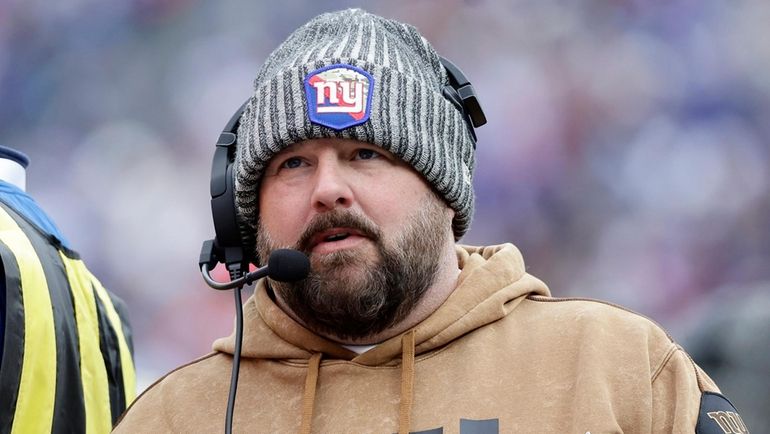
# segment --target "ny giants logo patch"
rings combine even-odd
[[[304,81],[307,103],[308,116],[311,122],[331,128],[339,131],[365,122],[369,119],[374,78],[367,72],[355,66],[343,64],[334,64],[309,72]]]

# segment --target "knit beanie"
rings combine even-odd
[[[238,128],[235,189],[238,212],[245,222],[255,230],[258,216],[259,183],[265,167],[274,155],[291,144],[314,138],[345,138],[367,142],[384,148],[415,168],[455,212],[452,229],[457,240],[467,231],[472,218],[474,198],[472,176],[475,164],[474,143],[462,114],[441,92],[449,80],[436,52],[427,40],[412,26],[370,14],[358,8],[320,15],[298,29],[268,57],[254,81],[255,92],[246,105]]]

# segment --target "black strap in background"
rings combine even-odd
[[[124,383],[120,353],[117,334],[113,328],[107,316],[105,307],[99,296],[93,290],[96,303],[99,328],[100,349],[105,364],[109,385],[109,394],[112,424],[115,423],[126,407],[124,388]]]
[[[126,304],[122,299],[110,291],[106,291],[109,298],[120,320],[123,335],[133,360],[134,351],[133,340],[133,334]]]
[[[0,368],[0,417],[0,427],[12,427],[18,395],[24,351],[24,312],[21,291],[21,279],[19,267],[14,254],[7,245],[0,241],[0,257],[4,271],[4,277],[6,308],[4,314],[5,325],[4,340],[4,354]]]

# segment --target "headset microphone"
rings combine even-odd
[[[214,289],[221,290],[225,290],[237,288],[250,284],[256,280],[267,276],[276,281],[289,282],[301,280],[308,275],[310,268],[309,260],[306,255],[296,250],[286,249],[277,249],[271,253],[268,259],[268,265],[237,278],[229,282],[216,282],[210,275],[210,264],[204,261],[200,263],[202,276],[207,284]]]

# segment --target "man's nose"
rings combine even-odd
[[[349,180],[343,167],[336,161],[323,160],[318,163],[318,168],[316,172],[315,187],[311,199],[313,208],[318,212],[323,212],[332,210],[339,207],[346,208],[352,206],[354,197]]]

